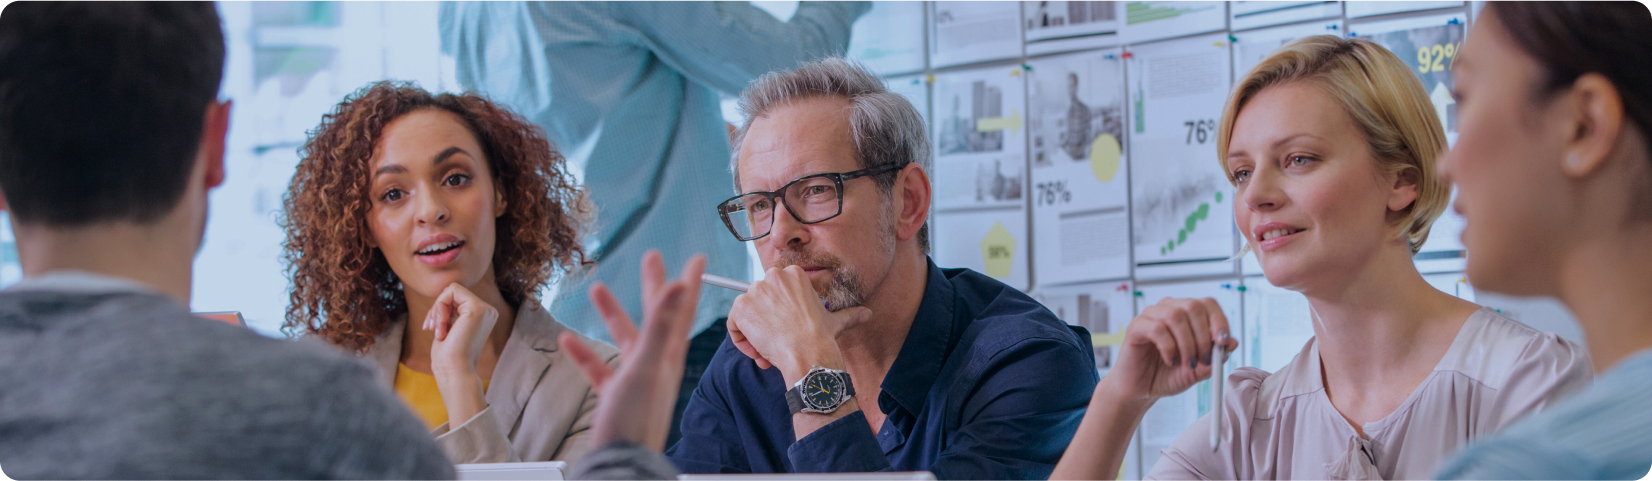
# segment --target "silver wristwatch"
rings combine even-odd
[[[805,412],[827,414],[834,412],[851,398],[855,394],[853,385],[847,372],[815,366],[785,393],[787,402],[791,413]]]

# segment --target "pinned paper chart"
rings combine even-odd
[[[872,9],[854,22],[848,52],[849,58],[861,62],[872,71],[881,75],[906,73],[924,69],[924,13],[925,5],[921,2],[872,2]]]
[[[1019,20],[1021,15],[1019,2],[1005,1],[985,1],[975,2],[941,1],[932,3],[933,9],[930,19],[930,53],[933,66],[940,67],[1020,57],[1022,53],[1022,34]]]
[[[1350,18],[1362,17],[1404,12],[1448,8],[1464,6],[1464,1],[1379,1],[1357,0],[1346,2],[1346,16]]]
[[[1148,412],[1140,424],[1142,465],[1150,468],[1157,462],[1160,451],[1171,444],[1185,429],[1200,417],[1211,410],[1210,382],[1206,379],[1180,394],[1160,399]],[[1209,297],[1217,301],[1230,324],[1230,333],[1243,341],[1245,329],[1240,313],[1240,283],[1236,280],[1185,282],[1172,284],[1138,285],[1137,290],[1141,293],[1136,301],[1137,313],[1165,298],[1200,298]],[[1228,372],[1242,364],[1237,356],[1230,356],[1224,369]]]
[[[1125,1],[1124,11],[1125,23],[1120,30],[1120,36],[1128,43],[1140,43],[1226,29],[1227,15],[1226,2],[1218,1]]]
[[[1247,329],[1243,337],[1240,357],[1245,365],[1271,372],[1277,371],[1291,361],[1314,335],[1313,324],[1307,300],[1302,294],[1273,286],[1262,276],[1244,277],[1244,318]]]
[[[1232,189],[1216,157],[1217,122],[1229,88],[1230,58],[1226,33],[1135,47],[1127,64],[1129,109],[1132,240],[1137,279],[1159,279],[1171,277],[1234,273],[1233,263],[1228,261],[1236,249]]]
[[[963,267],[971,269],[997,279],[1015,288],[1025,290],[1030,287],[1028,268],[1027,218],[1023,209],[1018,207],[1006,209],[990,209],[936,213],[931,224],[933,240],[935,244],[934,259],[939,266],[945,268]]]
[[[1235,40],[1232,51],[1233,61],[1233,77],[1236,82],[1243,78],[1253,67],[1287,43],[1300,38],[1316,35],[1327,35],[1342,36],[1343,29],[1342,20],[1331,20],[1320,22],[1316,22],[1243,32],[1234,34]]]
[[[1107,1],[1043,1],[1039,2],[1023,2],[1023,21],[1028,42],[1049,39],[1112,33],[1116,32],[1121,24],[1119,6],[1125,2]]]
[[[1034,237],[1036,284],[1043,285],[1126,278],[1130,275],[1128,170],[1121,143],[1125,136],[1124,72],[1119,50],[1114,49],[1039,59],[1028,62],[1028,137],[1030,144],[1032,186],[1031,195],[1034,230],[1042,234]]]
[[[1019,65],[992,67],[935,75],[933,115],[935,165],[932,173],[934,209],[939,212],[963,208],[1024,208],[1027,197],[1024,187],[1026,180],[1025,149],[1026,141],[1023,70]]]
[[[1117,360],[1118,347],[1122,345],[1125,328],[1135,314],[1133,285],[1128,280],[1050,287],[1040,287],[1031,295],[1066,323],[1083,327],[1089,331],[1095,352],[1097,369],[1104,375]]]
[[[1235,1],[1230,3],[1230,27],[1236,31],[1265,27],[1303,21],[1336,17],[1342,15],[1342,7],[1338,1]]]

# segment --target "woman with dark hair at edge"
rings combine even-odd
[[[1462,241],[1470,253],[1466,273],[1476,288],[1513,294],[1555,296],[1576,314],[1598,372],[1595,382],[1585,390],[1457,454],[1437,474],[1444,479],[1640,479],[1652,472],[1652,261],[1652,12],[1639,2],[1490,2],[1478,17],[1453,65],[1460,128],[1458,141],[1440,168],[1459,188],[1455,208],[1468,219]]]
[[[575,363],[558,350],[557,335],[569,331],[542,308],[535,294],[557,275],[586,263],[578,237],[588,210],[561,157],[533,124],[477,95],[432,94],[412,85],[383,82],[370,85],[347,97],[312,133],[287,195],[285,256],[293,284],[284,330],[319,339],[372,360],[384,381],[424,420],[448,457],[456,464],[577,459],[592,447],[588,441],[595,394]],[[607,363],[618,355],[612,347],[582,338]]]

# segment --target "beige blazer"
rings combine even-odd
[[[557,335],[570,329],[555,321],[536,300],[529,299],[518,312],[515,322],[484,396],[488,406],[474,417],[455,427],[450,427],[452,420],[430,431],[437,443],[454,464],[547,461],[576,461],[592,449],[589,439],[592,420],[597,403],[596,394],[571,358],[559,350]],[[392,388],[399,361],[406,322],[405,317],[381,335],[363,356],[371,360],[383,385]],[[618,352],[615,348],[580,335],[581,339],[612,367],[618,362]]]

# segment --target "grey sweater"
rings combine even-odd
[[[382,479],[453,478],[453,468],[416,418],[357,361],[324,347],[263,337],[247,329],[195,317],[173,299],[149,293],[125,292],[87,293],[7,290],[0,293],[0,471],[15,479],[277,478],[286,479],[351,478]]]

